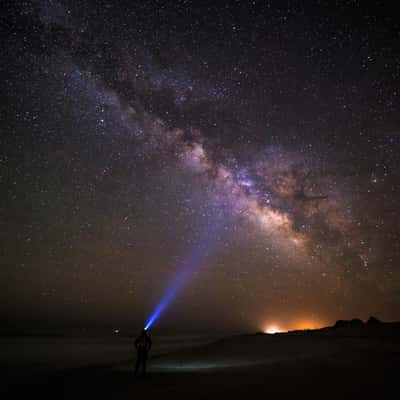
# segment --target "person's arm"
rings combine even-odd
[[[152,346],[152,341],[150,337],[148,337],[148,350],[150,350]]]

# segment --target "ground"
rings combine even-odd
[[[76,399],[131,399],[137,396],[149,399],[214,399],[245,399],[253,397],[276,399],[297,398],[352,399],[367,398],[382,399],[397,398],[398,367],[400,363],[400,338],[397,333],[389,336],[374,333],[373,335],[334,335],[318,334],[282,335],[251,335],[228,338],[206,345],[153,357],[150,362],[149,373],[143,378],[133,376],[133,360],[110,364],[48,371],[25,378],[20,382],[15,381],[15,370],[13,374],[14,382],[4,385],[5,398]],[[7,370],[2,375],[7,379]]]

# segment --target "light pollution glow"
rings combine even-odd
[[[264,333],[271,334],[280,333],[285,331],[281,330],[279,326],[275,325],[268,325],[266,329],[265,328]]]
[[[305,318],[303,319],[299,319],[288,325],[275,322],[270,322],[264,325],[262,330],[264,333],[271,334],[287,332],[295,330],[308,330],[319,329],[327,325],[320,320],[315,319],[311,318]]]

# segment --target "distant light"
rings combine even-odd
[[[270,325],[272,326],[268,326],[264,332],[268,334],[273,334],[282,332],[284,331],[279,328],[279,327],[275,325]]]
[[[114,332],[114,334],[119,334],[120,330],[119,329],[115,329]]]

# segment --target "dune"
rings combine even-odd
[[[384,324],[380,326],[368,327],[356,327],[350,326],[307,331],[297,331],[285,333],[245,335],[229,337],[194,349],[189,349],[153,358],[151,366],[154,371],[171,370],[196,370],[256,366],[309,361],[326,361],[348,363],[368,357],[373,353],[375,357],[375,363],[380,361],[378,355],[384,356],[394,354],[400,350],[400,324]]]
[[[168,353],[165,345],[149,359],[149,372],[145,378],[133,377],[133,359],[110,357],[111,363],[63,369],[40,375],[7,388],[4,398],[79,399],[132,399],[137,397],[170,399],[245,399],[255,397],[261,398],[298,399],[308,398],[329,399],[365,398],[382,399],[388,398],[397,387],[398,366],[400,362],[400,324],[352,325],[343,325],[314,331],[300,331],[274,335],[264,334],[240,335],[228,337],[205,344],[197,343],[190,347],[180,348],[174,347]]]

